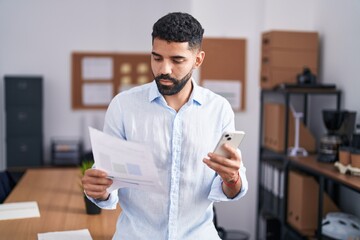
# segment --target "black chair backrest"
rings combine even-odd
[[[0,203],[3,203],[4,201],[10,193],[14,187],[15,186],[15,182],[7,171],[4,171],[0,172]]]

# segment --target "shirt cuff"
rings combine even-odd
[[[226,201],[234,201],[239,199],[243,197],[246,193],[248,189],[248,182],[246,176],[246,169],[242,163],[239,170],[239,174],[242,182],[242,187],[239,193],[233,198],[228,198],[224,193],[222,187],[222,180],[220,176],[218,174],[215,178],[212,184],[210,193],[208,197],[208,199],[215,202]]]
[[[85,194],[88,199],[92,202],[99,207],[103,209],[116,209],[116,207],[118,200],[117,190],[112,192],[107,200],[98,200],[90,197]]]

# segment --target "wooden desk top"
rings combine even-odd
[[[25,239],[37,240],[37,233],[85,229],[89,229],[91,235],[94,240],[110,240],[115,232],[116,222],[119,214],[121,210],[118,206],[116,210],[102,210],[101,214],[97,215],[87,215],[85,211],[85,204],[82,191],[80,184],[81,174],[79,169],[69,168],[55,169],[32,169],[27,171],[6,200],[5,203],[29,201],[37,201],[40,213],[40,218],[32,218],[0,221],[0,239],[18,239],[27,240]]]
[[[354,176],[347,174],[341,174],[334,165],[333,163],[328,163],[318,162],[316,158],[316,156],[311,156],[307,157],[294,157],[290,158],[291,162],[303,167],[311,171],[324,175],[345,185],[350,187],[359,192],[360,192],[360,177],[358,176]]]

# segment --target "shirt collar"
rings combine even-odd
[[[161,97],[162,96],[158,90],[155,80],[153,80],[151,84],[150,90],[149,93],[149,102],[151,102],[156,99]]]
[[[190,104],[193,101],[200,105],[202,105],[203,101],[203,96],[201,93],[200,88],[193,78],[191,80],[193,84],[193,88],[189,101]],[[152,81],[149,93],[149,102],[155,101],[154,100],[162,97],[161,93],[158,90],[155,80]]]

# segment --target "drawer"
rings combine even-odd
[[[42,137],[21,137],[7,138],[7,167],[25,167],[38,166],[42,165],[43,148],[42,147]]]
[[[269,31],[271,32],[266,32],[262,34],[262,49],[267,50],[276,48],[292,50],[305,50],[318,51],[319,47],[319,37],[317,32],[285,31]]]
[[[29,105],[42,106],[42,76],[4,76],[5,83],[5,101],[6,107],[11,106],[24,105],[28,106]]]
[[[6,131],[8,136],[15,136],[38,135],[42,135],[42,110],[38,108],[34,108],[28,107],[27,108],[21,107],[11,107],[6,110]]]

